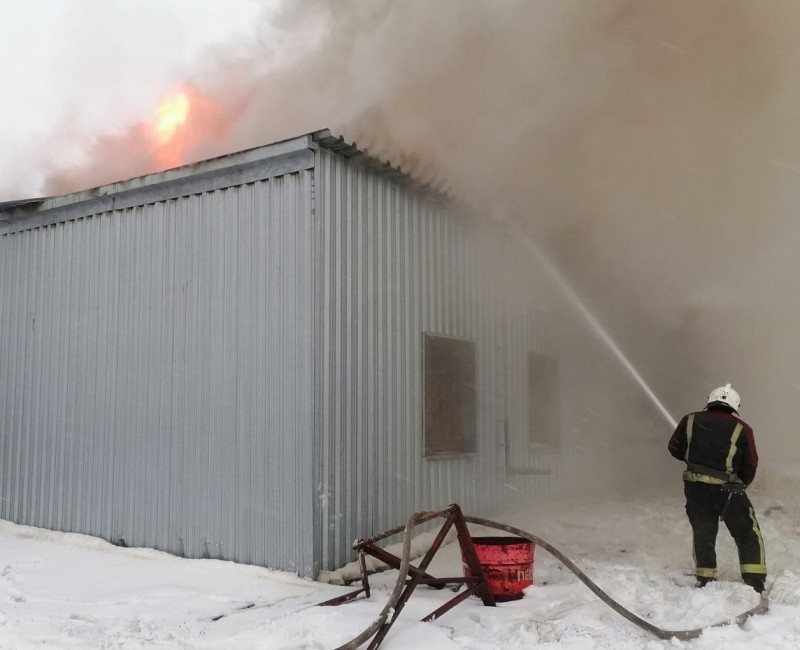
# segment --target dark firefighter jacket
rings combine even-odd
[[[668,444],[668,449],[672,456],[687,463],[687,470],[684,474],[684,480],[719,484],[726,482],[722,474],[734,475],[746,485],[750,484],[755,476],[758,464],[758,457],[752,429],[749,425],[740,419],[727,408],[712,406],[706,410],[688,414],[681,419]]]

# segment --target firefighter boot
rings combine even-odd
[[[765,586],[765,582],[766,576],[762,574],[745,573],[742,576],[744,583],[751,587],[758,593],[763,593]]]

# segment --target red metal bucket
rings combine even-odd
[[[508,601],[523,598],[523,589],[533,584],[533,566],[535,546],[531,541],[518,537],[501,536],[497,537],[473,537],[472,541],[491,593],[496,601]],[[471,571],[462,558],[464,575],[471,578]]]

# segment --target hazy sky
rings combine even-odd
[[[229,52],[253,46],[258,18],[276,4],[275,0],[0,0],[0,86],[3,98],[0,107],[0,176],[5,177],[6,188],[11,175],[18,197],[28,196],[38,190],[41,182],[38,160],[47,159],[48,143],[58,141],[59,156],[69,149],[69,132],[72,126],[81,132],[110,133],[136,121],[147,120],[154,110],[160,96],[168,92],[204,56],[213,57],[215,49]]]

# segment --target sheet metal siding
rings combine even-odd
[[[312,483],[312,289],[311,170],[274,179],[103,214],[0,237],[0,447],[2,470],[0,516],[16,522],[95,535],[132,546],[149,546],[188,556],[222,558],[314,574],[309,487]]]
[[[511,502],[517,501],[522,507],[549,495],[585,494],[602,490],[626,492],[630,485],[630,471],[620,472],[619,467],[638,467],[641,460],[645,423],[637,420],[636,426],[625,425],[620,431],[620,413],[633,413],[642,408],[635,388],[607,347],[542,270],[526,246],[517,247],[502,243],[503,255],[518,272],[503,279],[506,306],[503,327],[507,387],[505,401],[509,426],[508,457],[517,471],[507,471],[504,484]],[[555,356],[558,362],[560,399],[556,406],[560,428],[560,444],[554,447],[530,445],[528,417],[527,353],[532,351]],[[627,455],[629,462],[621,461]]]
[[[509,331],[507,312],[512,305],[519,312],[518,299],[505,289],[507,279],[518,273],[513,267],[499,273],[492,247],[499,245],[478,226],[451,214],[448,209],[326,151],[318,152],[315,210],[318,257],[317,347],[319,376],[317,413],[319,550],[324,568],[334,568],[351,559],[351,541],[402,523],[416,510],[441,507],[456,501],[471,513],[491,511],[526,488],[554,487],[553,475],[506,480],[503,431],[508,403],[518,404],[512,415],[515,436],[528,435],[518,405],[524,396],[524,368],[511,362],[537,346],[534,299],[527,300],[521,317],[526,324]],[[422,336],[425,331],[474,339],[478,344],[478,454],[444,460],[425,459],[422,429]]]

